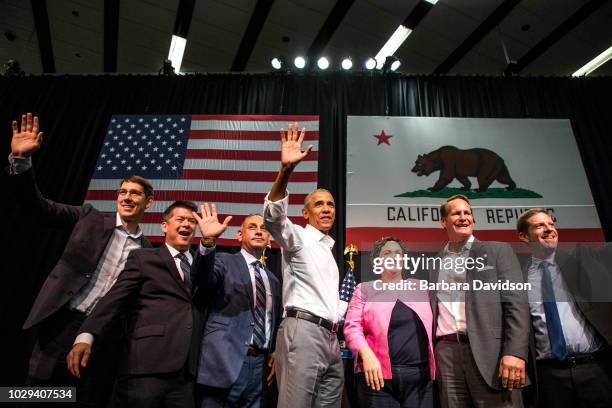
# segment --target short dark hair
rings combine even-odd
[[[130,182],[138,184],[142,186],[144,191],[145,197],[149,197],[154,195],[154,190],[150,182],[141,176],[133,175],[126,178],[121,179],[120,184],[120,188],[125,182]]]
[[[334,200],[335,202],[335,200],[332,193],[328,190],[324,188],[318,188],[314,190],[307,194],[304,200],[304,208],[307,208],[308,203],[309,203],[311,198],[313,194],[321,192],[325,192],[330,194]]]
[[[550,217],[550,213],[545,209],[541,208],[532,208],[523,212],[519,217],[517,221],[517,225],[516,227],[518,232],[521,233],[528,234],[529,224],[530,226],[529,220],[532,216],[542,212]]]
[[[372,250],[370,253],[369,260],[370,268],[373,269],[374,265],[374,259],[379,257],[383,247],[388,243],[392,241],[398,243],[404,254],[408,253],[408,249],[404,243],[398,238],[389,236],[390,237],[384,237],[375,242]]]
[[[449,202],[458,199],[460,199],[464,201],[469,205],[471,210],[471,204],[469,200],[466,196],[459,194],[450,197],[441,204],[440,209],[440,213],[442,218],[443,218],[447,217],[448,213],[448,211],[447,206]]]
[[[163,214],[163,221],[167,222],[171,218],[173,210],[176,208],[182,208],[187,209],[194,212],[198,211],[197,205],[194,202],[185,200],[178,200],[174,202],[168,207],[167,207]]]

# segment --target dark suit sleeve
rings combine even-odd
[[[55,202],[51,200],[44,198],[39,190],[35,180],[34,171],[30,169],[20,174],[7,176],[13,196],[18,203],[26,210],[34,213],[34,215],[42,217],[44,222],[57,227],[72,227],[80,218],[83,212],[83,207],[64,204]]]
[[[502,291],[501,297],[504,321],[502,355],[510,355],[515,356],[527,361],[528,351],[529,336],[531,324],[530,312],[526,292],[518,289],[513,291]],[[504,282],[507,280],[510,282],[519,283],[523,282],[522,272],[518,261],[510,246],[506,244],[500,244],[497,262],[498,274],[498,278]]]
[[[199,290],[205,293],[210,294],[216,292],[223,283],[226,268],[224,260],[216,254],[216,248],[214,248],[205,255],[198,254],[196,259],[197,271],[197,279],[196,283],[199,287]]]
[[[129,308],[138,297],[143,279],[141,270],[140,259],[138,255],[139,250],[132,250],[128,257],[124,269],[120,274],[116,282],[106,295],[98,303],[80,328],[79,333],[92,333],[95,339],[104,335],[107,329],[111,327],[116,318],[127,312]]]

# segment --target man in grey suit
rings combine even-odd
[[[449,198],[441,207],[441,223],[448,235],[448,242],[439,258],[439,267],[431,270],[431,282],[441,285],[430,292],[434,316],[435,352],[441,407],[522,407],[522,400],[519,388],[526,384],[525,368],[528,352],[529,324],[529,311],[526,293],[512,290],[473,290],[475,281],[495,283],[499,281],[515,283],[523,282],[520,266],[509,245],[497,242],[480,242],[473,237],[473,219],[471,205],[466,197],[459,195]],[[463,289],[443,288],[443,283],[453,283]]]

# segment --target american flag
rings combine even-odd
[[[290,220],[300,225],[306,225],[300,214],[305,196],[317,186],[319,116],[251,115],[112,115],[107,132],[85,200],[101,211],[116,212],[116,192],[120,178],[138,174],[151,182],[155,190],[155,202],[140,222],[144,233],[152,242],[160,242],[164,239],[160,227],[163,210],[174,201],[181,199],[194,201],[198,205],[204,202],[214,202],[222,216],[233,215],[230,226],[219,243],[223,245],[237,245],[235,238],[239,226],[247,214],[262,212],[264,197],[269,190],[279,169],[280,149],[279,129],[286,128],[288,123],[295,122],[307,129],[304,147],[310,144],[314,145],[313,151],[297,168],[291,177],[289,211]]]

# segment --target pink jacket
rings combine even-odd
[[[414,281],[417,286],[417,290],[411,290],[397,291],[397,295],[388,290],[375,290],[373,281],[357,285],[349,305],[344,326],[344,334],[348,347],[355,356],[355,372],[362,372],[363,368],[358,355],[359,350],[366,345],[370,347],[380,362],[383,376],[386,380],[392,378],[388,346],[388,332],[392,311],[398,297],[404,304],[412,309],[420,318],[427,333],[429,344],[429,364],[431,379],[435,379],[435,365],[432,341],[432,313],[429,301],[429,296],[427,291],[418,290],[418,281],[411,279],[406,281]]]

